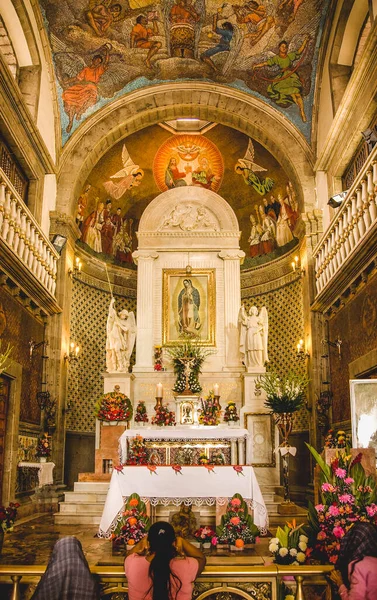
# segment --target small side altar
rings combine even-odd
[[[182,464],[189,465],[199,465],[199,456],[204,454],[211,460],[213,454],[220,452],[224,455],[225,465],[245,465],[245,444],[250,435],[248,430],[239,427],[186,425],[181,427],[135,427],[124,431],[119,439],[121,463],[126,464],[131,440],[137,436],[141,436],[144,440],[149,456],[148,463],[160,465]]]

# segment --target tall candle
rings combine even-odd
[[[161,398],[163,397],[163,388],[162,383],[158,383],[156,387],[156,397]]]
[[[219,396],[219,386],[216,382],[216,384],[214,384],[214,394],[215,396]]]

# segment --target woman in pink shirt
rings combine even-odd
[[[202,552],[184,539],[176,536],[173,528],[168,522],[158,521],[151,526],[147,536],[142,539],[128,554],[125,560],[125,572],[128,582],[128,594],[129,600],[191,600],[194,581],[204,568],[206,560]]]
[[[342,600],[377,600],[377,526],[368,522],[356,522],[342,539],[340,546],[340,551],[337,563],[337,570],[332,572],[330,576],[331,580],[335,582],[339,589],[339,593]]]

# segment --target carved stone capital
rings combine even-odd
[[[158,258],[159,256],[158,252],[145,250],[147,251],[138,251],[138,250],[132,253],[132,254],[135,264],[138,264],[139,260],[154,260]]]

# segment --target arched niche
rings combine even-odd
[[[160,84],[141,91],[136,91],[108,105],[84,122],[72,136],[65,146],[61,158],[57,197],[58,201],[57,210],[74,215],[76,201],[89,174],[101,157],[115,144],[133,133],[151,125],[171,119],[182,118],[198,118],[229,126],[242,132],[259,142],[272,154],[281,165],[297,191],[300,203],[305,211],[312,209],[315,204],[315,183],[313,173],[313,152],[300,132],[282,114],[259,99],[251,97],[245,93],[219,85],[196,83],[188,83]]]
[[[150,249],[171,251],[172,247],[176,250],[201,249],[220,251],[225,248],[235,249],[239,250],[239,241],[240,233],[236,216],[229,204],[219,195],[213,191],[196,186],[187,186],[169,190],[157,196],[146,208],[141,218],[138,231],[138,250]]]

